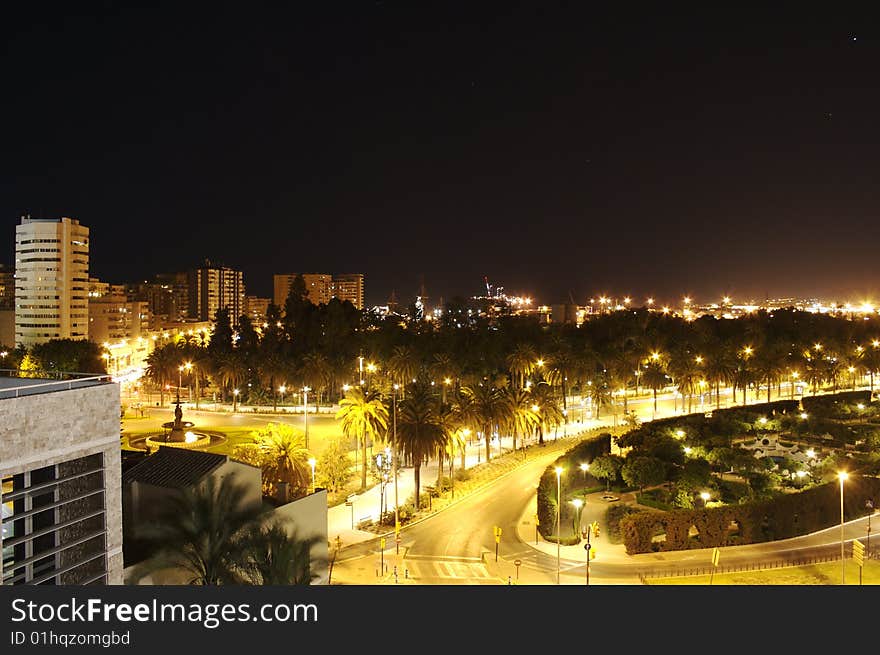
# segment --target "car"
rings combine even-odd
[[[620,501],[619,497],[612,494],[606,493],[607,494],[603,494],[602,499],[608,502]]]

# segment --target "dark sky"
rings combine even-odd
[[[206,258],[244,269],[249,292],[270,296],[273,272],[365,272],[368,304],[384,302],[393,287],[402,302],[417,293],[422,275],[430,298],[478,293],[485,274],[492,282],[549,303],[603,293],[676,299],[688,292],[698,300],[789,295],[880,299],[877,268],[880,122],[880,40],[874,15],[846,14],[825,2],[821,12],[748,13],[731,2],[726,9],[658,6],[649,14],[626,3],[295,2],[264,6],[254,2],[170,3],[7,3],[2,10],[0,205],[2,260],[11,263],[17,216],[74,216],[92,228],[91,273],[111,283],[146,278],[156,272],[184,270]]]

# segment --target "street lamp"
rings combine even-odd
[[[315,487],[315,470],[316,462],[315,458],[308,458],[308,462],[311,468],[311,474],[312,490],[314,493]]]
[[[844,482],[848,477],[848,473],[844,471],[837,472],[840,483],[840,548],[842,584],[845,584],[845,563],[844,550],[845,546],[844,535]]]
[[[576,509],[576,515],[575,520],[574,531],[576,535],[580,533],[581,516],[581,512],[584,505],[584,501],[578,498],[569,501],[574,505]]]
[[[304,385],[303,390],[303,398],[304,420],[305,446],[307,449],[309,446],[308,416],[308,392],[310,391],[310,387]]]
[[[583,472],[584,486],[586,486],[586,475],[589,468],[589,463],[581,463],[579,466],[580,470]]]
[[[279,387],[279,391],[281,395],[281,401],[280,403],[283,407],[284,394],[286,390],[286,385],[282,385]],[[308,444],[306,444],[307,448]]]
[[[396,395],[399,385],[394,383],[392,392],[393,398],[393,409],[392,413],[393,427],[392,437],[394,450],[393,459],[394,488],[395,498],[395,540],[396,554],[399,554],[400,533],[398,502],[398,450],[397,441],[396,422],[397,410]]]
[[[556,466],[555,470],[557,478],[557,555],[557,584],[560,584],[560,572],[561,550],[561,532],[560,528],[561,516],[561,474],[564,468]]]
[[[700,493],[700,496],[703,502],[704,508],[706,505],[710,498],[711,497],[709,493],[704,491]]]
[[[237,402],[240,391],[240,390],[236,388],[237,389],[233,389],[233,412],[234,414],[237,410]]]

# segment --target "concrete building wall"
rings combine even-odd
[[[122,535],[120,425],[119,420],[120,408],[119,385],[110,383],[12,398],[0,398],[0,479],[23,472],[63,463],[97,453],[103,455],[106,541],[108,580],[109,584],[122,584]],[[38,383],[42,380],[22,380],[23,383]]]
[[[281,520],[288,530],[288,534],[295,535],[300,538],[318,537],[317,541],[313,546],[311,552],[311,568],[316,577],[311,584],[327,585],[329,581],[329,551],[327,521],[327,490],[319,489],[314,493],[276,508],[273,512],[273,518]]]

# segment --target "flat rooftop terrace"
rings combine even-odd
[[[0,370],[0,400],[30,395],[41,394],[105,384],[114,384],[111,375],[103,374],[59,373],[52,376],[47,375],[42,377],[19,377],[14,370]]]

